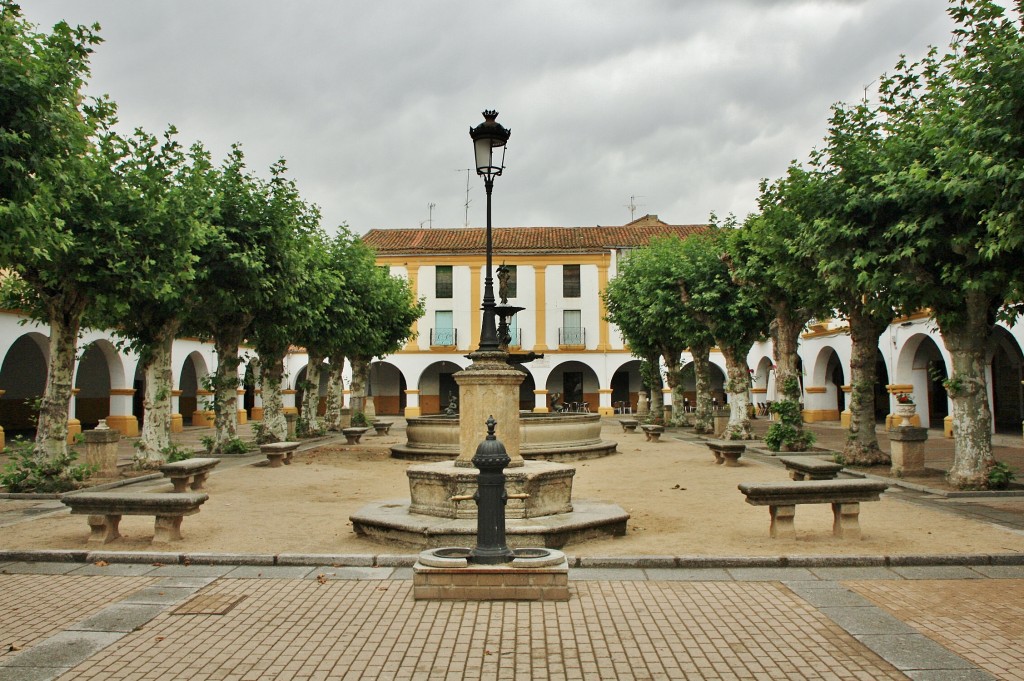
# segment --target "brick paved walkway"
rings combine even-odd
[[[574,568],[570,573],[571,601],[555,603],[413,601],[409,568],[310,566],[17,563],[0,564],[0,679],[246,680],[251,679],[694,679],[1021,679],[1024,660],[1023,614],[1024,566],[811,567],[789,568]]]

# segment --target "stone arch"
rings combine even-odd
[[[845,409],[845,395],[842,390],[845,380],[845,372],[837,350],[827,343],[820,348],[813,361],[809,379],[804,386],[804,394],[805,406],[803,412],[804,419],[809,422],[824,421],[839,421],[841,412]]]
[[[948,400],[945,389],[940,382],[933,379],[933,375],[949,375],[943,351],[929,334],[917,333],[908,337],[898,351],[892,385],[909,385],[917,407],[917,414],[922,427],[941,427],[943,418],[948,414]]]
[[[599,405],[600,389],[600,381],[594,369],[584,362],[576,360],[568,360],[555,365],[549,374],[545,386],[549,396],[549,405],[555,393],[559,394],[560,401],[568,406],[572,403],[586,403],[590,411],[596,412]]]
[[[759,415],[766,415],[768,402],[775,401],[775,366],[771,358],[763,355],[757,362],[752,374],[751,389],[752,401]]]
[[[373,396],[375,413],[382,415],[403,415],[406,405],[406,397],[407,381],[400,368],[391,362],[383,361],[375,361],[370,364],[368,386],[369,394]]]
[[[447,407],[452,396],[456,399],[457,404],[461,403],[459,387],[452,376],[464,368],[452,360],[441,360],[427,365],[420,374],[417,382],[421,412],[424,415],[442,413]]]
[[[989,383],[990,401],[996,431],[1019,433],[1024,416],[1024,397],[1022,383],[1024,379],[1024,356],[1018,343],[1011,333],[1001,326],[996,326],[989,340],[988,362],[991,368],[991,375]]]
[[[627,405],[632,412],[636,411],[639,394],[643,387],[640,371],[641,363],[639,359],[632,358],[624,362],[612,371],[609,386],[611,390],[611,400],[613,408],[620,408]]]
[[[124,367],[118,352],[109,340],[101,339],[87,345],[77,363],[74,386],[78,391],[74,398],[75,402],[75,416],[81,423],[83,429],[90,429],[95,427],[100,419],[106,419],[111,413],[111,391],[115,389],[122,390],[126,388]]]
[[[727,378],[724,369],[717,363],[713,361],[709,365],[709,373],[710,391],[713,402],[716,406],[724,405],[727,401],[725,387]],[[684,408],[694,409],[696,405],[696,385],[695,364],[691,361],[683,367],[682,374],[684,401]]]
[[[11,344],[0,365],[0,418],[0,423],[7,438],[19,436],[30,439],[35,437],[35,425],[38,414],[38,401],[44,394],[47,376],[49,339],[41,333],[31,332],[20,336]]]
[[[183,420],[191,424],[196,419],[195,414],[201,407],[205,410],[206,404],[200,404],[199,398],[206,392],[204,385],[209,374],[209,368],[203,355],[197,351],[193,351],[186,356],[177,375],[177,391],[179,391],[179,413],[183,415]]]

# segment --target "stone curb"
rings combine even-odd
[[[1001,554],[921,554],[886,556],[627,556],[589,557],[567,556],[569,566],[575,568],[657,569],[676,568],[779,568],[923,566],[1024,565],[1024,553]],[[419,554],[278,554],[136,552],[57,550],[0,550],[0,562],[66,562],[151,563],[191,565],[304,566],[316,567],[326,565],[341,567],[413,567]]]

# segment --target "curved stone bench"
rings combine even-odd
[[[834,462],[826,461],[816,457],[780,457],[779,459],[790,473],[791,479],[795,481],[810,480],[828,480],[835,479],[844,466]]]
[[[735,444],[720,442],[705,442],[714,455],[716,464],[723,464],[727,467],[739,467],[738,461],[744,452],[746,447],[744,444]]]
[[[348,428],[343,428],[341,433],[345,436],[347,444],[358,444],[362,435],[368,431],[369,427],[350,427]]]
[[[293,455],[300,443],[296,442],[283,441],[281,442],[269,443],[260,445],[261,453],[267,457],[268,461],[268,467],[273,468],[291,464]]]
[[[88,522],[91,532],[88,543],[108,543],[120,537],[118,526],[122,515],[155,515],[155,529],[152,543],[163,543],[182,539],[180,528],[183,516],[198,513],[200,507],[209,497],[204,493],[168,493],[164,494],[83,492],[70,494],[61,497],[61,502],[70,507],[72,514],[88,514]]]
[[[159,471],[172,482],[174,492],[180,493],[185,491],[189,486],[194,491],[204,489],[204,484],[209,475],[210,471],[220,463],[220,458],[208,458],[200,457],[164,464],[159,467]]]
[[[814,480],[799,482],[742,483],[737,487],[746,497],[747,504],[756,505],[768,505],[771,519],[770,537],[795,539],[794,517],[796,504],[831,503],[834,517],[833,535],[842,538],[858,539],[861,535],[859,524],[859,502],[878,501],[881,495],[888,487],[887,483],[873,480],[854,479],[850,480]]]

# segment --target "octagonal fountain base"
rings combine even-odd
[[[443,518],[410,512],[410,503],[405,499],[369,503],[350,517],[353,529],[359,535],[378,540],[398,542],[423,549],[475,545],[477,529],[476,518]],[[556,549],[590,540],[625,535],[629,514],[616,504],[581,500],[574,500],[572,512],[559,514],[506,520],[506,543],[511,548],[542,547]]]

